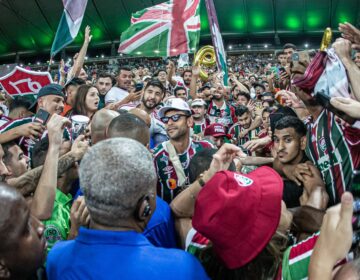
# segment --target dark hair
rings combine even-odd
[[[6,163],[10,158],[10,154],[9,149],[18,144],[13,140],[3,144],[0,145],[2,146],[4,153],[3,160],[5,163],[6,165]]]
[[[242,105],[238,106],[235,110],[235,116],[239,117],[246,113],[249,113],[249,111],[248,107],[244,106],[245,105]]]
[[[11,112],[16,109],[20,108],[24,108],[28,110],[29,110],[30,106],[31,108],[32,102],[28,99],[23,97],[20,97],[13,99],[9,106],[9,112]]]
[[[282,118],[283,118],[286,116],[292,116],[297,118],[297,116],[295,112],[292,108],[285,106],[286,107],[281,107],[275,111],[270,115],[270,124],[272,133],[274,133],[276,123]]]
[[[183,79],[185,74],[187,72],[188,72],[192,74],[192,70],[187,70],[189,69],[185,70],[184,70],[181,76]]]
[[[48,136],[47,136],[43,138],[34,145],[32,152],[31,162],[32,168],[35,168],[44,164],[49,146],[49,140]]]
[[[65,91],[67,91],[68,87],[71,86],[77,86],[84,85],[85,83],[85,81],[84,80],[77,77],[72,78],[70,81],[69,80],[66,84],[64,88]]]
[[[116,83],[116,81],[113,75],[109,73],[103,72],[99,73],[97,76],[97,80],[99,80],[101,78],[110,78],[111,80],[112,85],[113,87]]]
[[[82,115],[87,116],[88,109],[86,107],[86,102],[85,104],[86,98],[86,97],[91,87],[92,88],[97,88],[93,85],[81,85],[78,89],[75,98],[74,107],[72,111],[71,110],[71,115]]]
[[[118,116],[111,121],[108,127],[107,134],[107,138],[123,137],[132,139],[137,141],[145,145],[149,144],[150,139],[149,128],[143,120],[136,116],[129,113],[125,113]]]
[[[154,73],[154,77],[156,77],[161,73],[159,72],[163,72],[167,73],[166,70],[167,69],[161,68],[155,71],[157,72]]]
[[[264,108],[262,112],[262,117],[264,113],[268,113],[271,114],[274,110],[270,107],[266,108]]]
[[[119,66],[118,71],[118,73],[119,75],[122,70],[125,71],[131,71],[131,68],[128,66]]]
[[[187,92],[186,88],[179,86],[177,87],[175,87],[174,92],[175,97],[177,97],[177,92],[180,90],[184,90],[186,94]]]
[[[145,87],[144,90],[144,91],[149,87],[151,86],[160,88],[162,93],[165,94],[166,89],[165,88],[163,84],[157,79],[153,79],[149,81],[148,82]]]
[[[284,55],[284,51],[282,50],[276,52],[276,55],[277,59],[280,55]]]
[[[277,121],[275,125],[275,129],[277,130],[281,130],[287,128],[294,128],[294,129],[298,135],[302,136],[301,137],[306,135],[307,131],[307,129],[305,125],[299,118],[291,116],[286,116]]]
[[[213,156],[217,151],[217,149],[207,148],[205,148],[194,155],[190,161],[189,166],[189,181],[191,185],[199,176],[201,174],[207,170],[209,169]],[[236,171],[235,163],[231,163],[228,169],[228,170],[232,171]]]
[[[290,43],[286,43],[283,47],[283,50],[291,48],[295,50],[297,50],[297,47],[295,45]]]
[[[235,99],[236,99],[236,101],[239,96],[243,96],[249,101],[251,98],[250,94],[242,91],[240,91],[237,95]]]

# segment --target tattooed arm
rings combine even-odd
[[[19,177],[7,180],[7,183],[11,186],[17,189],[22,195],[27,196],[34,192],[36,188],[40,178],[43,169],[43,165],[33,169],[27,172]],[[85,141],[83,136],[80,136],[74,143],[72,148],[70,152],[66,154],[59,159],[58,168],[58,177],[64,173],[73,166],[74,163],[82,159],[83,156],[87,150],[89,144]]]

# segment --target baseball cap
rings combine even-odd
[[[206,102],[202,99],[194,99],[191,104],[191,107],[196,106],[206,106]]]
[[[54,95],[62,97],[65,99],[65,96],[63,92],[63,87],[57,84],[52,83],[45,86],[40,89],[37,95],[37,98],[34,103],[30,106],[29,110],[32,111],[36,110],[36,107],[38,99],[41,97],[49,95]]]
[[[204,136],[222,137],[222,136],[230,138],[227,134],[226,135],[225,129],[223,125],[218,123],[214,123],[206,127],[204,132]]]
[[[230,269],[234,269],[244,266],[256,257],[267,245],[276,231],[279,224],[281,213],[281,203],[283,191],[283,181],[276,171],[268,167],[259,167],[254,171],[247,174],[243,174],[229,171],[222,171],[215,174],[210,181],[207,182],[198,195],[195,205],[194,215],[192,219],[192,225],[196,230],[211,241],[216,254],[224,263]]]
[[[180,98],[171,98],[166,101],[163,107],[159,110],[158,115],[160,119],[164,117],[165,117],[165,113],[170,110],[178,110],[186,112],[190,115],[192,114],[192,112],[187,102]]]

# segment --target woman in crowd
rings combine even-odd
[[[78,89],[75,99],[75,105],[71,112],[70,111],[69,116],[76,115],[83,115],[88,117],[91,119],[92,117],[98,109],[99,100],[99,92],[97,88],[93,86],[85,85],[81,85]]]

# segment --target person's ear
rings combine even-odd
[[[4,260],[2,259],[0,259],[0,279],[10,279],[10,277],[11,275],[9,270],[6,265]]]
[[[150,204],[150,200],[149,196],[145,196],[139,201],[135,215],[137,220],[145,222],[146,221],[151,217],[152,213],[152,208]]]
[[[303,149],[303,152],[306,148],[307,143],[307,139],[306,136],[302,136],[304,137],[301,137],[300,142],[300,147],[302,151]]]
[[[189,128],[193,127],[194,123],[193,117],[191,116],[187,118],[187,125]]]

